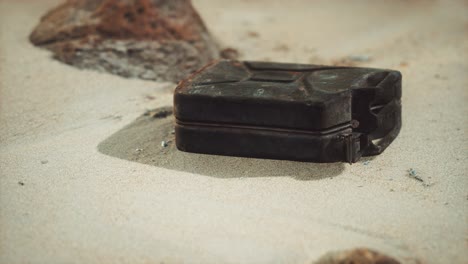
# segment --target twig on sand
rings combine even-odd
[[[412,178],[413,178],[421,182],[425,182],[424,181],[419,175],[418,177],[416,170],[412,168],[411,167],[408,171],[408,175]]]
[[[433,183],[426,183],[424,179],[420,177],[415,169],[411,168],[408,171],[408,176],[416,180],[421,182],[422,183],[424,187],[429,187],[435,184]]]

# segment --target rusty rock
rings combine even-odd
[[[334,252],[328,253],[322,257],[317,261],[313,264],[400,264],[400,262],[393,258],[372,250],[364,248],[357,248],[357,249],[341,251]]]
[[[184,76],[199,68],[211,60],[219,57],[219,48],[211,37],[202,20],[193,7],[190,0],[68,0],[63,4],[48,12],[41,20],[39,24],[30,35],[30,40],[33,44],[53,51],[56,59],[76,67],[108,72],[126,77],[133,77],[151,80],[178,81]]]

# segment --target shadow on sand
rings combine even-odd
[[[315,180],[337,176],[341,174],[346,166],[342,163],[316,163],[249,158],[234,157],[188,153],[177,150],[174,139],[173,129],[174,119],[170,108],[165,107],[151,111],[140,117],[99,144],[98,149],[101,153],[118,158],[173,170],[181,171],[221,178],[250,177],[291,177],[298,180]],[[167,146],[163,146],[162,141],[167,142]]]

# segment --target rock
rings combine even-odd
[[[30,35],[30,41],[35,45],[51,50],[56,59],[79,68],[91,69],[115,74],[127,77],[176,82],[187,75],[204,65],[211,60],[219,57],[219,48],[210,35],[200,17],[193,7],[190,0],[68,0],[63,4],[48,12],[41,20],[39,24]]]
[[[226,48],[222,50],[221,49],[220,54],[221,58],[225,59],[234,60],[238,59],[240,55],[238,50],[234,48]]]
[[[328,253],[313,264],[375,264],[400,264],[400,262],[391,257],[387,256],[375,251],[369,249],[363,248],[357,248],[359,249],[340,251]]]

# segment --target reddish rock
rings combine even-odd
[[[57,59],[77,67],[109,72],[127,77],[134,77],[153,80],[160,80],[177,81],[212,60],[218,58],[219,50],[198,14],[194,9],[190,0],[68,0],[63,4],[48,12],[41,20],[30,36],[31,42],[36,45],[53,51]]]
[[[237,49],[231,48],[225,48],[220,51],[220,54],[221,58],[226,59],[235,60],[239,58],[239,51]]]
[[[400,264],[400,262],[393,258],[372,250],[364,248],[357,248],[359,249],[341,251],[333,252],[327,254],[313,264]]]

